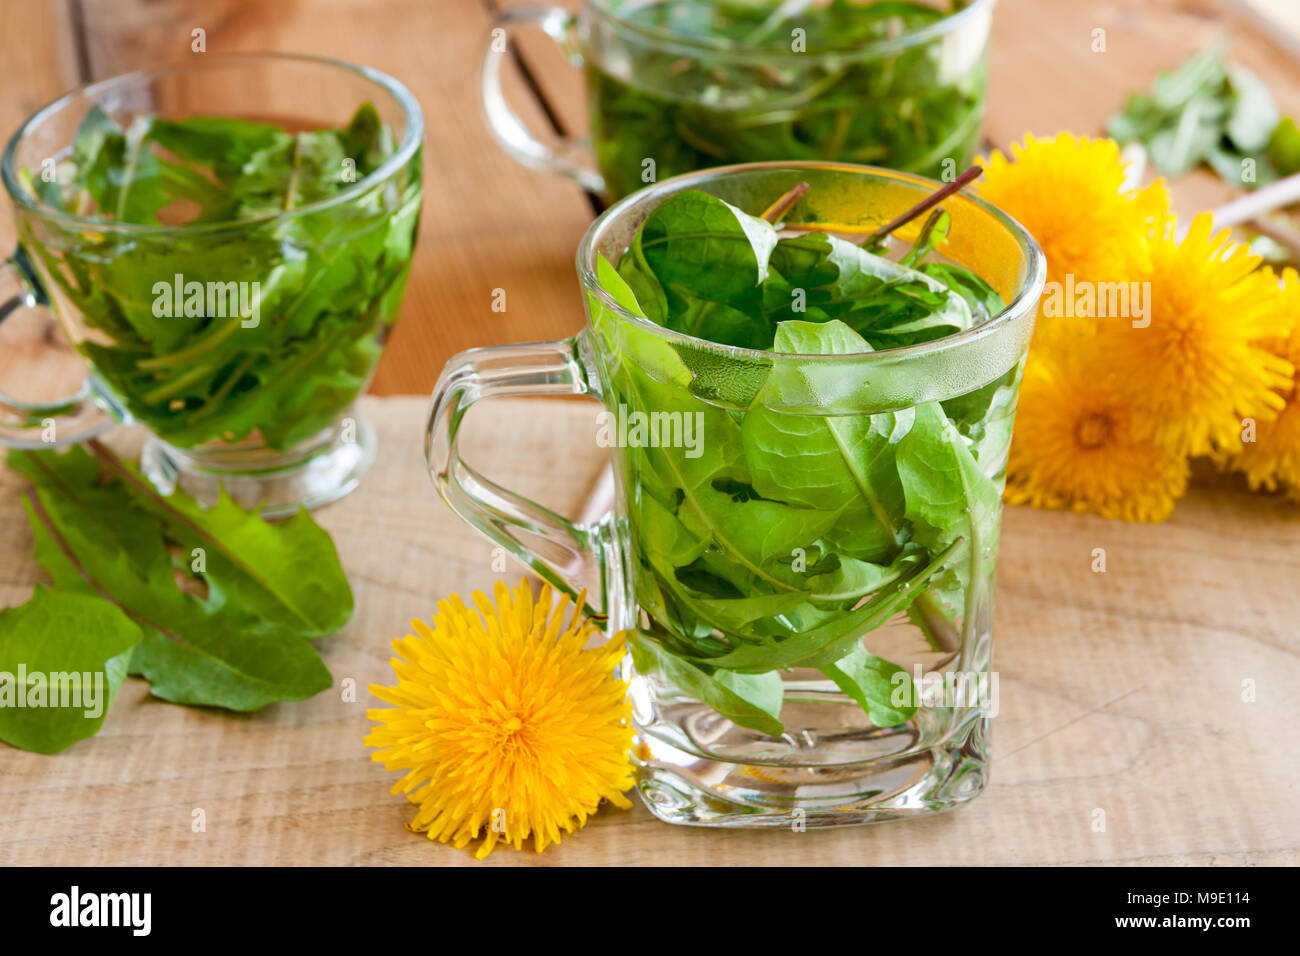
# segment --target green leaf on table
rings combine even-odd
[[[1208,164],[1223,180],[1239,187],[1253,188],[1300,169],[1300,154],[1290,152],[1283,146],[1295,122],[1280,115],[1268,87],[1255,75],[1241,66],[1224,62],[1225,43],[1220,42],[1187,60],[1179,69],[1157,76],[1150,96],[1131,94],[1123,112],[1110,118],[1107,132],[1121,143],[1137,141],[1145,145],[1154,165],[1168,175],[1179,175],[1202,163]]]
[[[1281,118],[1268,87],[1251,72],[1239,67],[1233,66],[1228,68],[1228,82],[1233,100],[1224,131],[1237,150],[1245,154],[1254,154],[1263,151],[1268,145],[1272,135]]]
[[[273,702],[303,699],[331,686],[333,680],[310,641],[325,623],[346,622],[353,602],[330,539],[303,513],[283,525],[271,525],[226,501],[212,512],[200,512],[185,495],[158,496],[135,471],[98,445],[97,460],[78,447],[62,455],[51,452],[10,452],[10,464],[38,485],[24,501],[36,541],[36,556],[60,591],[106,597],[132,617],[143,629],[144,637],[131,656],[130,671],[148,679],[154,695],[174,702],[252,711]]]
[[[1222,124],[1227,112],[1226,106],[1207,95],[1201,95],[1191,99],[1182,109],[1173,125],[1155,131],[1147,142],[1148,152],[1157,168],[1172,176],[1181,175],[1203,161],[1219,142],[1222,134]]]
[[[1275,128],[1269,142],[1268,155],[1279,176],[1289,176],[1300,172],[1300,129],[1293,118],[1287,116]]]
[[[128,657],[141,638],[141,629],[115,605],[96,596],[57,593],[39,584],[30,600],[17,607],[0,610],[0,738],[15,747],[41,753],[54,753],[97,733],[126,674]]]
[[[274,523],[264,521],[235,504],[223,491],[216,505],[203,510],[186,495],[161,496],[137,471],[109,453],[101,460],[120,479],[136,506],[158,517],[167,533],[188,555],[202,550],[209,582],[216,595],[262,618],[312,638],[337,633],[352,617],[354,599],[331,538],[302,507],[293,517]]]
[[[285,521],[270,523],[239,507],[223,492],[216,506],[203,510],[186,494],[161,495],[138,471],[95,442],[93,458],[79,446],[63,454],[18,451],[9,455],[9,465],[41,487],[75,498],[103,518],[112,506],[129,509],[129,519],[117,523],[116,536],[151,533],[146,522],[155,522],[191,561],[201,559],[212,600],[228,602],[274,624],[312,638],[335,633],[350,620],[354,607],[351,590],[330,536],[303,510]],[[105,470],[113,483],[99,483]]]

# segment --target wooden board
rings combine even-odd
[[[804,833],[685,830],[657,822],[645,811],[602,812],[587,829],[540,857],[497,851],[490,863],[570,864],[1207,863],[1300,863],[1295,682],[1300,676],[1298,511],[1273,498],[1247,494],[1231,480],[1200,480],[1167,525],[1133,526],[1068,514],[1009,509],[1001,549],[995,652],[1002,708],[994,727],[992,783],[975,803],[945,817],[852,830]],[[363,747],[369,682],[389,682],[388,642],[447,593],[489,587],[492,547],[449,514],[432,490],[420,458],[423,398],[367,399],[382,442],[378,465],[357,494],[319,514],[337,541],[358,600],[355,620],[321,647],[340,687],[307,702],[240,717],[154,702],[139,681],[125,689],[99,736],[51,758],[0,748],[0,864],[375,863],[467,866],[473,858],[406,832],[410,810]],[[206,28],[209,50],[281,49],[334,55],[386,69],[412,87],[425,109],[427,194],[413,276],[397,332],[375,384],[378,392],[428,392],[445,358],[467,346],[561,336],[582,323],[571,255],[592,211],[580,191],[564,182],[521,169],[495,148],[477,113],[478,58],[495,8],[488,0],[318,0],[269,3],[54,0],[0,6],[0,48],[10,69],[0,102],[6,132],[40,103],[80,80],[185,57],[192,28]],[[1284,110],[1300,112],[1300,69],[1286,51],[1292,42],[1260,26],[1241,3],[1212,0],[1002,0],[998,12],[987,132],[1001,148],[1028,132],[1098,132],[1125,95],[1231,27],[1234,56],[1267,79]],[[498,479],[573,515],[602,465],[589,406],[577,401],[542,405],[506,401],[474,413],[469,458]],[[0,469],[0,607],[24,601],[39,578],[14,476]],[[580,85],[545,39],[523,42],[522,60],[565,128],[582,130]],[[1175,183],[1176,204],[1187,213],[1221,202],[1222,186],[1195,175]],[[548,122],[516,75],[509,95],[533,122]],[[1090,52],[1091,29],[1107,29],[1108,53]],[[507,313],[489,310],[494,288],[507,289]],[[1096,547],[1106,551],[1107,573],[1091,571]],[[193,810],[205,810],[206,832],[192,830]],[[1242,701],[1243,681],[1255,681],[1256,702]],[[1106,831],[1094,830],[1097,809],[1106,812]],[[343,698],[347,679],[358,688],[355,702]]]
[[[1001,544],[995,637],[1000,712],[994,722],[991,785],[974,803],[943,817],[830,832],[726,832],[663,825],[642,808],[602,811],[589,827],[542,855],[497,850],[491,864],[727,864],[1300,863],[1294,688],[1300,680],[1300,637],[1297,633],[1300,511],[1274,499],[1227,489],[1194,491],[1165,526],[1136,526],[1062,513],[1009,509]],[[391,683],[388,643],[415,617],[428,618],[438,597],[491,586],[492,546],[453,516],[438,499],[424,470],[419,438],[426,403],[416,398],[371,399],[363,407],[380,431],[380,459],[359,492],[318,514],[336,541],[356,594],[356,619],[338,636],[320,644],[337,686],[304,703],[273,706],[248,717],[191,709],[151,700],[140,681],[129,682],[97,736],[53,757],[0,749],[0,862],[7,864],[355,864],[468,865],[473,858],[403,829],[412,812],[364,746],[369,683]],[[465,458],[501,482],[572,514],[606,454],[595,446],[595,403],[507,400],[476,408],[467,427]],[[0,472],[0,605],[24,601],[39,576],[13,473]],[[1092,572],[1096,548],[1106,549],[1106,573]],[[206,832],[191,830],[194,810],[204,810]],[[1242,702],[1245,680],[1255,681],[1256,702]],[[1105,832],[1093,831],[1097,809],[1105,812]],[[359,691],[354,702],[343,697],[349,679]]]

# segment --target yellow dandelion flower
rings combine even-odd
[[[1084,283],[1120,281],[1149,266],[1149,240],[1161,230],[1168,215],[1169,194],[1161,181],[1141,190],[1124,189],[1126,166],[1115,141],[1060,134],[1051,140],[1040,140],[1026,134],[1024,145],[1012,144],[1013,162],[996,150],[988,157],[979,191],[982,198],[1013,216],[1037,241],[1046,255],[1049,282],[1059,288]],[[1041,314],[1037,323],[1035,343],[1041,349],[1065,346],[1091,331],[1092,320],[1073,316]]]
[[[1141,191],[1124,189],[1125,166],[1115,141],[1060,134],[1053,140],[1039,140],[1026,134],[1024,145],[1012,144],[1013,162],[996,150],[990,155],[979,191],[982,198],[1011,215],[1031,233],[1045,252],[1049,279],[1064,283],[1065,274],[1073,274],[1076,280],[1101,281],[1121,279],[1147,263],[1147,239],[1161,229],[1170,202],[1167,190],[1160,180]]]
[[[1150,283],[1146,298],[1150,311],[1139,328],[1128,318],[1102,320],[1097,328],[1109,369],[1134,406],[1141,411],[1147,428],[1188,456],[1230,451],[1239,448],[1243,417],[1272,418],[1284,403],[1277,391],[1290,387],[1291,364],[1268,350],[1265,343],[1286,334],[1290,326],[1286,302],[1274,275],[1254,271],[1260,260],[1243,245],[1228,242],[1228,230],[1212,235],[1212,217],[1207,214],[1196,217],[1182,243],[1169,236],[1153,243],[1151,269],[1137,279]]]
[[[1240,451],[1232,458],[1232,465],[1245,474],[1252,488],[1274,490],[1285,488],[1293,499],[1300,501],[1300,386],[1300,315],[1300,277],[1294,269],[1287,269],[1281,278],[1283,306],[1292,323],[1290,334],[1267,343],[1268,351],[1292,364],[1295,369],[1290,386],[1283,395],[1285,406],[1274,419],[1255,422],[1252,440],[1243,442]],[[1261,273],[1278,281],[1267,268]]]
[[[567,595],[554,608],[550,586],[545,587],[535,604],[526,580],[513,593],[499,581],[495,588],[496,607],[479,591],[473,594],[477,615],[456,596],[439,602],[432,629],[419,619],[412,622],[413,633],[393,642],[396,687],[371,686],[371,693],[395,707],[367,712],[378,723],[364,742],[382,749],[371,756],[390,770],[407,771],[391,792],[404,793],[419,807],[410,829],[459,848],[482,836],[476,856],[484,859],[499,841],[520,849],[530,836],[537,853],[584,825],[603,799],[630,808],[623,794],[634,783],[628,754],[634,740],[625,683],[615,675],[625,651],[622,634],[595,648],[584,648],[598,628],[581,615],[582,595],[566,626]]]
[[[1165,520],[1187,487],[1188,467],[1185,458],[1136,428],[1132,404],[1115,390],[1100,361],[1101,355],[1086,347],[1061,357],[1031,357],[1024,374],[1008,468],[1006,496],[1008,503],[1067,509],[1131,521],[1153,522]]]

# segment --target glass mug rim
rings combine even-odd
[[[305,54],[266,52],[205,54],[201,62],[138,70],[83,84],[64,93],[39,108],[13,132],[0,160],[0,178],[14,204],[50,222],[77,229],[92,228],[98,233],[116,233],[134,236],[199,235],[256,227],[318,212],[350,201],[404,168],[416,153],[423,139],[423,115],[417,100],[401,82],[379,70],[334,58]],[[374,171],[331,196],[288,210],[248,219],[171,225],[111,222],[64,212],[44,203],[21,186],[15,167],[17,150],[24,137],[44,121],[79,98],[97,98],[108,91],[169,76],[259,63],[290,63],[334,68],[350,72],[383,88],[396,99],[406,117],[406,131],[401,145]]]
[[[1045,285],[1047,269],[1045,255],[1032,235],[1012,217],[979,197],[962,192],[948,200],[972,203],[995,218],[1014,239],[1025,262],[1025,275],[1014,296],[1002,311],[976,326],[932,341],[862,353],[838,354],[787,353],[720,344],[669,329],[625,308],[599,281],[596,269],[598,243],[603,233],[634,208],[649,204],[652,210],[669,195],[699,184],[747,171],[816,169],[843,172],[923,186],[932,191],[943,185],[925,177],[872,166],[821,161],[768,161],[710,168],[673,177],[624,197],[601,214],[587,229],[576,252],[576,268],[582,285],[619,318],[669,342],[750,362],[797,361],[821,365],[852,364],[860,366],[906,358],[917,358],[974,345],[1033,314]]]
[[[802,62],[815,61],[827,58],[842,60],[868,59],[923,45],[957,30],[967,21],[977,16],[977,12],[993,7],[997,0],[973,0],[961,9],[947,14],[918,30],[907,32],[899,36],[851,46],[835,46],[814,54],[790,50],[783,47],[739,46],[708,37],[700,38],[684,36],[630,20],[613,7],[612,0],[584,0],[583,8],[597,14],[619,32],[639,36],[667,50],[689,55],[693,52],[738,59],[751,59],[756,56],[779,60],[795,58]]]

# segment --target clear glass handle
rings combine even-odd
[[[482,103],[489,128],[502,147],[520,163],[531,168],[560,174],[574,180],[586,190],[599,194],[604,193],[605,181],[593,168],[592,154],[586,141],[559,135],[551,145],[538,139],[506,102],[501,83],[502,66],[508,52],[512,34],[522,26],[537,26],[565,50],[574,66],[581,66],[581,55],[575,52],[570,43],[570,32],[574,21],[570,13],[561,7],[524,5],[511,8],[498,17],[493,27],[482,67],[481,88]]]
[[[443,499],[457,515],[508,551],[548,582],[575,597],[582,582],[598,581],[600,608],[589,600],[585,612],[603,621],[611,605],[617,564],[610,517],[591,524],[576,523],[489,480],[461,459],[457,445],[465,412],[479,400],[510,396],[595,395],[580,355],[581,337],[550,342],[478,348],[459,353],[447,363],[434,390],[427,425],[425,452],[431,476]]]
[[[81,358],[58,344],[57,322],[37,277],[21,249],[0,264],[0,447],[39,449],[73,444],[89,439],[115,424],[112,418],[94,402]],[[12,394],[10,389],[40,384],[40,380],[59,376],[73,362],[80,382],[70,393],[49,398],[29,399]]]

